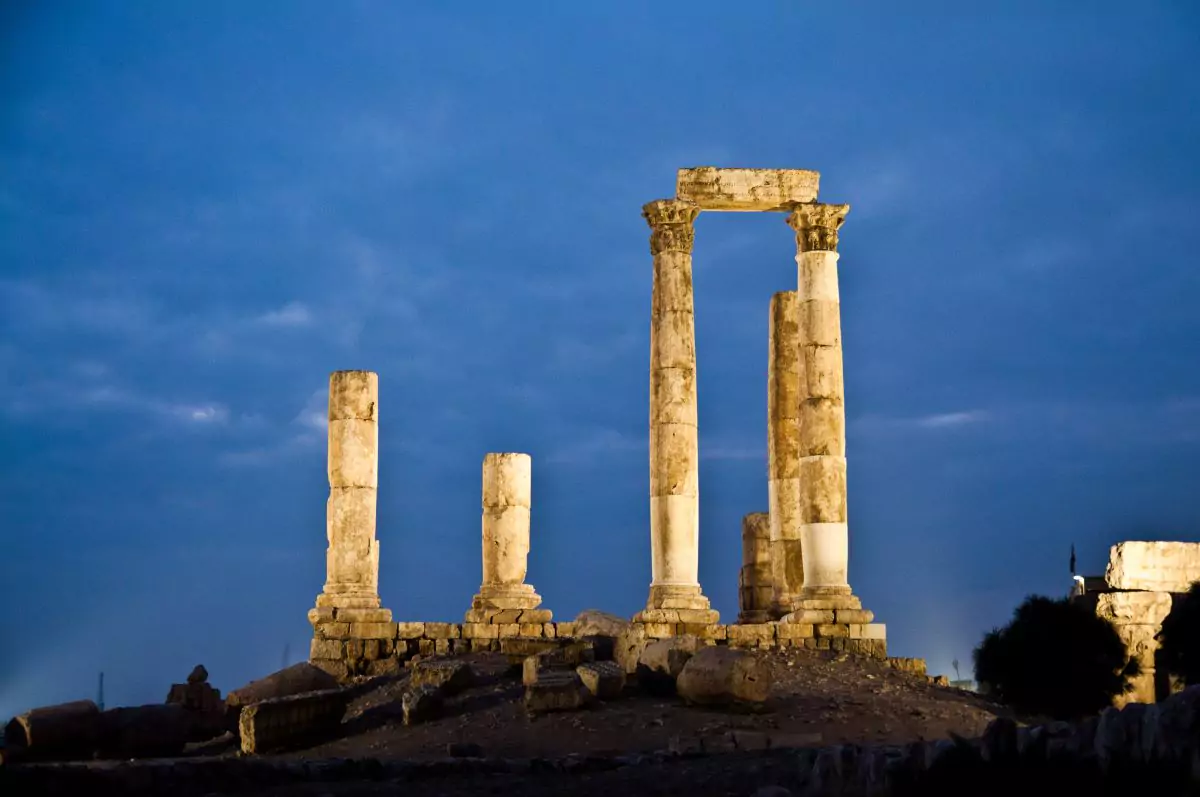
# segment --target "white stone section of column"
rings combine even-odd
[[[694,241],[694,222],[700,210],[693,203],[671,199],[649,202],[643,208],[643,215],[651,229],[650,246],[653,259],[650,384],[650,486],[652,581],[646,610],[692,613],[681,621],[717,622],[707,599],[703,596],[698,579],[699,541],[698,457],[696,362],[691,254]]]
[[[772,570],[772,551],[770,513],[751,513],[744,516],[742,523],[742,550],[743,562],[739,575],[739,623],[762,623],[772,620],[775,604],[775,589]]]
[[[801,545],[803,552],[803,599],[819,599],[851,595],[848,579],[848,541],[843,370],[838,282],[838,233],[850,206],[815,203],[797,205],[787,218],[788,224],[796,231],[798,276],[798,309],[801,369],[799,414],[800,420],[799,514]]]
[[[518,622],[550,622],[550,612],[539,610],[537,619],[526,615],[539,606],[542,600],[533,587],[525,582],[530,541],[531,487],[532,464],[531,457],[523,453],[488,453],[484,458],[482,470],[482,585],[466,616],[466,622]],[[510,618],[514,610],[520,610],[521,614]]]
[[[376,537],[376,519],[378,472],[378,375],[368,371],[348,370],[331,373],[329,386],[327,467],[330,492],[327,504],[327,576],[323,591],[316,601],[317,607],[358,610],[377,610],[369,615],[358,613],[357,620],[390,621],[390,612],[381,609],[378,591],[379,543]]]
[[[799,304],[797,291],[775,293],[771,298],[769,318],[768,405],[768,475],[770,562],[775,593],[772,610],[775,617],[792,612],[803,585],[803,563],[800,517],[800,459],[801,349],[799,333]]]

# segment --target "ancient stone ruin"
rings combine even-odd
[[[818,172],[805,170],[728,169],[705,167],[678,170],[675,198],[650,201],[641,211],[649,226],[653,273],[650,362],[650,554],[652,579],[645,608],[632,618],[630,634],[651,640],[688,634],[712,644],[765,648],[794,646],[886,657],[886,631],[861,604],[849,585],[846,446],[837,245],[849,205],[818,203]],[[314,628],[310,661],[339,677],[390,672],[413,655],[513,648],[535,649],[539,641],[575,636],[574,622],[555,622],[525,578],[530,541],[531,458],[521,453],[488,453],[483,462],[482,583],[461,623],[394,622],[378,595],[379,546],[375,526],[378,479],[378,376],[368,371],[339,371],[330,378],[327,533],[327,580],[308,617]],[[797,289],[778,292],[769,300],[768,427],[768,512],[748,515],[743,525],[743,564],[739,573],[739,615],[737,624],[722,625],[699,584],[699,452],[692,260],[695,221],[702,211],[781,212],[796,238]]]
[[[1142,673],[1133,679],[1133,689],[1116,700],[1118,705],[1133,703],[1153,703],[1178,690],[1179,685],[1171,683],[1165,672],[1160,674],[1156,665],[1159,643],[1157,637],[1163,622],[1171,612],[1174,597],[1187,592],[1193,583],[1200,581],[1200,543],[1156,541],[1125,541],[1112,546],[1104,577],[1076,577],[1079,585],[1072,599],[1093,607],[1098,615],[1111,623],[1126,646],[1129,657],[1137,660]]]

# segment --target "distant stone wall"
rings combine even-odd
[[[359,675],[384,675],[399,672],[405,661],[417,655],[452,655],[482,651],[496,651],[515,655],[530,655],[576,637],[575,622],[540,623],[340,622],[335,618],[314,624],[315,635],[311,643],[310,662],[341,679]],[[630,623],[630,632],[651,640],[689,634],[707,642],[749,649],[797,649],[837,651],[880,659],[887,659],[886,630],[884,624],[808,624],[770,623],[733,625],[677,623]]]

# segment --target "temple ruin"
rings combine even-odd
[[[641,211],[649,227],[653,273],[650,360],[649,514],[651,582],[645,608],[632,618],[629,633],[641,641],[691,633],[707,643],[744,647],[800,647],[886,657],[886,630],[853,594],[849,581],[845,418],[838,273],[838,237],[850,206],[817,202],[819,175],[816,171],[705,168],[679,169],[675,197],[648,202]],[[574,622],[555,622],[525,575],[530,543],[531,457],[518,453],[489,453],[483,461],[482,583],[461,623],[394,622],[378,596],[379,543],[375,533],[378,449],[378,376],[367,371],[340,371],[330,377],[328,472],[329,476],[327,581],[309,615],[314,631],[310,660],[340,677],[388,672],[412,655],[481,650],[532,651],[549,640],[574,636]],[[782,212],[795,237],[796,288],[772,295],[768,308],[768,512],[748,514],[743,524],[738,623],[722,626],[699,582],[699,448],[692,262],[695,223],[701,212]]]

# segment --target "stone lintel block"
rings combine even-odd
[[[426,624],[422,622],[399,622],[397,625],[397,638],[405,640],[416,639],[423,637],[426,631]]]
[[[554,624],[556,633],[553,635],[548,634],[547,636],[553,636],[570,638],[575,635],[575,624],[572,620],[567,622],[559,622]]]
[[[868,623],[863,626],[862,638],[872,640],[886,640],[886,624],[880,623]]]
[[[340,659],[344,658],[344,642],[340,639],[327,639],[315,637],[311,640],[310,649],[310,660],[321,659]]]
[[[519,637],[542,638],[544,634],[545,623],[523,623],[519,623]]]
[[[771,623],[758,623],[760,624],[732,625],[727,627],[727,639],[731,644],[739,642],[768,642],[774,640],[776,636],[776,625]]]
[[[779,639],[801,639],[810,638],[815,636],[815,628],[813,624],[799,623],[781,623],[778,624],[776,632]]]
[[[809,170],[781,169],[726,168],[703,166],[678,169],[675,198],[694,203],[703,210],[724,211],[790,211],[795,204],[814,202],[818,198],[819,172]]]
[[[1172,605],[1172,595],[1168,592],[1137,591],[1139,592],[1122,592],[1102,593],[1097,596],[1096,612],[1098,616],[1114,624],[1137,624],[1160,625],[1170,612]]]
[[[522,453],[487,453],[483,462],[483,482],[482,503],[483,507],[503,507],[514,506],[531,508],[531,470],[532,464],[530,455]]]
[[[874,616],[872,611],[860,609],[839,609],[835,611],[835,622],[840,623],[867,624],[873,622]]]
[[[504,624],[496,624],[498,638],[516,638],[521,636],[520,630],[521,626],[516,623],[508,623]]]
[[[314,632],[317,637],[329,639],[346,639],[351,638],[351,624],[342,622],[322,622],[314,624]]]
[[[485,623],[464,623],[462,626],[462,638],[467,639],[499,639],[499,626],[495,624]]]
[[[239,734],[242,752],[246,754],[262,753],[325,737],[340,725],[349,699],[348,693],[342,690],[326,690],[291,696],[269,699],[242,708],[239,718]]]
[[[378,420],[378,375],[374,372],[358,370],[345,370],[331,373],[330,379],[328,413],[328,420],[356,419],[374,421]]]
[[[451,623],[439,623],[425,622],[425,627],[424,636],[429,639],[436,639],[440,638],[451,639],[465,638],[460,625]]]
[[[848,624],[838,623],[827,623],[825,624],[817,624],[815,627],[815,632],[818,638],[849,638],[850,634]]]
[[[393,620],[391,610],[384,608],[336,608],[334,617],[337,621],[355,623],[389,623]]]
[[[397,635],[397,623],[391,622],[359,622],[350,624],[350,637],[358,639],[395,639]]]
[[[330,487],[357,487],[378,488],[378,424],[373,421],[351,420],[329,420],[327,462]]]
[[[1138,590],[1182,593],[1188,591],[1192,583],[1200,580],[1200,543],[1161,541],[1127,541],[1114,545],[1110,550],[1110,558],[1105,577],[1110,588],[1120,590]]]

